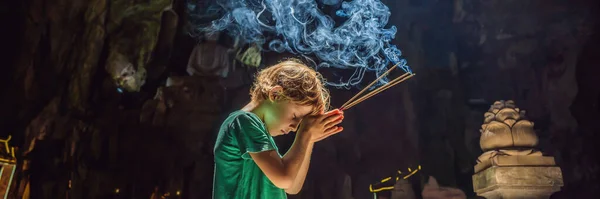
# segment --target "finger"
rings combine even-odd
[[[335,127],[331,127],[327,129],[324,131],[324,135],[334,134],[341,131],[342,129],[343,131],[343,127],[337,126],[333,126]]]
[[[337,130],[339,130],[339,127],[333,127],[328,129],[327,129],[324,133],[317,138],[317,142],[318,141],[322,140],[336,133]]]
[[[315,140],[314,142],[318,142],[323,140],[331,136],[332,135],[334,134],[328,134],[326,135],[325,135]]]
[[[342,131],[343,129],[343,127],[332,127],[330,131],[325,133],[325,134],[317,139],[316,142],[320,141],[325,139]]]
[[[342,111],[338,109],[334,109],[334,110],[329,111],[325,113],[324,114],[324,115],[328,116],[340,114],[344,113]]]
[[[339,124],[343,121],[344,117],[342,116],[340,117],[339,117],[336,119],[332,121],[325,123],[324,127],[326,128],[324,129],[328,129],[335,126]]]
[[[330,123],[336,121],[340,119],[342,119],[345,117],[342,115],[332,115],[330,116],[329,116],[325,118],[322,120],[325,124]]]

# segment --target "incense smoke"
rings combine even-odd
[[[265,47],[262,51],[289,52],[306,57],[311,56],[318,58],[319,62],[317,68],[355,69],[347,81],[331,82],[326,83],[338,87],[349,87],[359,84],[367,71],[374,71],[377,77],[387,70],[389,66],[396,64],[406,72],[412,72],[401,57],[401,51],[389,42],[396,36],[396,26],[385,28],[390,15],[388,7],[378,0],[354,0],[349,2],[338,0],[319,0],[319,4],[314,0],[216,0],[216,5],[209,5],[193,2],[188,5],[192,22],[197,31],[210,34],[225,31],[233,37],[237,37],[247,43],[255,43]],[[325,14],[318,8],[327,5],[339,8],[335,11],[336,18],[345,20],[337,27],[333,17]],[[216,18],[203,25],[201,21],[211,17]],[[387,78],[382,78],[381,84],[386,83]]]

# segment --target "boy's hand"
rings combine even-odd
[[[309,136],[310,142],[317,142],[342,131],[344,127],[335,126],[341,123],[344,117],[343,112],[337,109],[325,113],[321,112],[321,114],[313,116],[306,116],[302,121],[299,128],[299,136]]]

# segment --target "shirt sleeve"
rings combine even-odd
[[[271,150],[275,150],[274,145],[270,138],[267,131],[263,126],[262,122],[248,115],[240,115],[237,119],[233,127],[236,128],[236,134],[241,153],[243,159],[252,159],[248,153],[253,153],[267,151]]]

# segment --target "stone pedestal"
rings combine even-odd
[[[555,165],[554,157],[534,156],[496,156],[480,163],[475,166],[475,173],[473,176],[473,181],[474,191],[480,196],[490,199],[547,199],[554,193],[560,190],[563,185],[563,181],[561,169]]]

